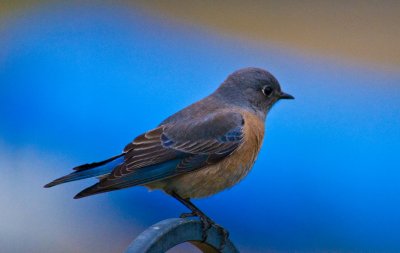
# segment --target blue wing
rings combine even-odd
[[[108,176],[104,178],[98,183],[80,192],[75,198],[79,198],[95,194],[148,183],[172,177],[203,168],[204,166],[217,163],[235,151],[242,142],[244,137],[243,129],[244,121],[240,114],[232,112],[221,112],[212,114],[201,120],[193,120],[186,122],[178,122],[162,125],[157,128],[139,136],[126,146],[124,150],[125,154],[123,163],[116,167]]]

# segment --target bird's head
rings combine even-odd
[[[269,110],[275,103],[281,99],[294,99],[294,97],[282,91],[279,83],[273,75],[267,71],[259,68],[246,68],[235,71],[231,74],[227,78],[216,91],[215,94],[224,100],[224,102],[248,108],[256,112],[264,117]]]

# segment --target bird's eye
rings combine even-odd
[[[265,96],[269,97],[273,92],[273,91],[272,87],[268,86],[264,86],[266,87],[263,87],[262,91]]]

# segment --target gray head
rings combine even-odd
[[[215,95],[222,99],[227,103],[249,108],[264,117],[269,110],[274,104],[276,102],[281,99],[294,99],[294,97],[282,91],[279,83],[275,77],[267,71],[259,68],[245,68],[236,71],[231,74],[228,77],[215,92],[214,95]]]

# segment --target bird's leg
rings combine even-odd
[[[207,231],[216,223],[212,220],[206,215],[198,208],[188,199],[183,198],[174,192],[173,191],[170,195],[176,199],[193,212],[189,213],[184,213],[180,216],[181,218],[192,217],[196,216],[199,217],[202,223],[203,228],[202,239],[203,243],[207,238]]]
[[[203,242],[207,240],[207,231],[212,227],[210,226],[215,226],[220,232],[222,235],[222,241],[219,250],[223,251],[222,250],[225,246],[227,240],[229,236],[229,232],[225,229],[219,225],[217,224],[206,215],[188,199],[183,198],[174,192],[173,191],[170,195],[176,199],[193,212],[189,213],[184,213],[179,216],[182,218],[192,217],[196,216],[199,217],[202,223],[203,228],[202,239]]]

